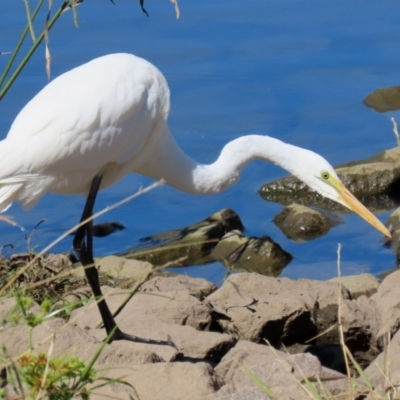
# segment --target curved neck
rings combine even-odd
[[[164,130],[150,139],[154,146],[150,147],[151,161],[144,156],[144,160],[140,167],[135,169],[135,172],[157,179],[164,179],[167,184],[187,193],[218,193],[232,186],[238,181],[242,168],[249,162],[255,159],[261,159],[272,162],[293,173],[290,167],[293,163],[293,157],[290,153],[290,148],[298,148],[271,137],[256,135],[243,136],[228,143],[222,150],[217,160],[213,163],[208,165],[198,163],[183,152],[165,125]]]

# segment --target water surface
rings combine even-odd
[[[94,2],[86,1],[78,8],[79,28],[74,28],[71,13],[65,14],[51,32],[52,76],[56,76],[95,57],[114,52],[130,52],[152,61],[165,75],[172,91],[170,128],[185,151],[201,162],[212,162],[226,142],[244,134],[267,134],[321,153],[333,164],[365,158],[395,145],[390,119],[397,113],[378,114],[362,105],[362,99],[375,88],[399,84],[400,23],[398,18],[400,7],[397,0],[329,1],[314,0],[180,1],[181,19],[175,20],[173,8],[168,0],[146,3],[150,18],[142,14],[136,1],[117,1],[115,6],[104,0]],[[232,208],[240,215],[249,235],[269,235],[296,257],[282,275],[291,277],[328,278],[336,275],[336,252],[338,243],[342,243],[342,274],[377,273],[394,267],[394,254],[380,245],[381,235],[357,216],[345,216],[346,223],[335,228],[326,237],[307,243],[291,243],[272,223],[273,216],[281,210],[281,205],[264,202],[256,192],[263,183],[287,175],[283,170],[262,162],[255,162],[244,169],[240,183],[223,194],[211,196],[194,196],[181,193],[169,187],[161,187],[102,217],[98,221],[120,221],[128,228],[108,238],[96,240],[95,247],[97,255],[123,251],[141,237],[194,223],[223,208]],[[33,210],[24,213],[17,204],[7,212],[29,230],[41,219],[45,219],[29,244],[38,250],[76,223],[84,203],[83,197],[46,195]],[[16,115],[26,102],[46,84],[42,46],[0,105],[0,134],[3,138]],[[1,51],[12,50],[26,20],[23,2],[4,0],[0,17]],[[114,203],[152,181],[143,177],[132,175],[100,194],[97,209]],[[28,249],[24,236],[17,228],[0,224],[0,243],[13,243],[19,252]],[[221,266],[215,264],[204,267],[186,268],[183,272],[193,276],[202,276],[219,283],[225,273]],[[71,241],[69,237],[56,246],[56,252],[69,250]],[[44,13],[37,18],[37,32],[43,25]],[[8,56],[0,56],[0,70],[4,67]],[[386,212],[378,217],[383,221],[388,217]]]

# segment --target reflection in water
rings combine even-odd
[[[230,209],[224,209],[200,222],[181,229],[170,231],[144,238],[139,243],[120,255],[126,258],[147,261],[156,267],[175,267],[208,264],[218,260],[230,270],[254,272],[270,276],[278,276],[286,265],[292,260],[292,256],[281,248],[280,246],[267,236],[259,238],[255,237],[247,237],[241,232],[244,228],[238,215]]]
[[[154,235],[141,239],[141,241],[120,255],[126,258],[132,258],[149,262],[156,267],[167,265],[186,266],[204,264],[214,261],[210,254],[220,239],[228,232],[235,230],[243,230],[244,227],[239,217],[233,210],[228,209],[224,209],[191,226]]]

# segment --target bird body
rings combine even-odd
[[[9,200],[20,200],[27,206],[34,204],[41,195],[48,191],[65,194],[82,193],[87,194],[93,177],[101,170],[106,170],[102,184],[102,188],[113,184],[128,172],[134,171],[141,158],[146,158],[145,150],[158,130],[163,129],[169,110],[169,89],[164,77],[156,68],[143,59],[127,54],[118,54],[99,58],[72,70],[51,82],[24,107],[13,123],[6,139],[0,142],[0,157],[2,164],[0,175],[0,209],[8,206]]]

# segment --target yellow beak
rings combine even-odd
[[[341,202],[347,207],[359,215],[364,219],[370,224],[382,233],[389,238],[391,238],[391,234],[387,228],[364,206],[362,205],[340,181],[335,181],[334,185],[338,191]]]

